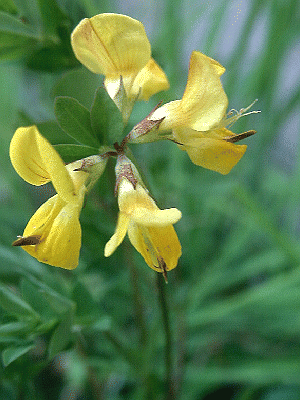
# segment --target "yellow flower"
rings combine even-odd
[[[234,116],[227,119],[225,115],[228,104],[228,100],[221,83],[220,76],[225,72],[225,68],[216,61],[199,52],[195,51],[191,54],[187,84],[182,99],[170,102],[157,109],[150,116],[151,121],[163,119],[158,128],[162,138],[166,137],[178,143],[181,149],[186,150],[193,163],[200,166],[225,174],[229,173],[246,151],[247,145],[234,145],[236,135],[225,127],[231,125],[249,109],[242,110]],[[172,131],[171,136],[167,131]]]
[[[39,261],[55,266],[73,270],[78,265],[79,253],[81,245],[81,229],[79,221],[79,216],[83,203],[86,188],[84,184],[89,174],[82,171],[74,171],[80,167],[82,162],[80,160],[65,166],[59,155],[51,145],[39,132],[36,126],[18,128],[11,141],[10,148],[10,156],[12,164],[16,171],[25,181],[38,186],[51,181],[57,193],[39,208],[30,220],[24,231],[22,237],[12,244],[20,246]]]
[[[224,73],[225,69],[216,61],[197,51],[193,51],[190,58],[189,70],[187,84],[182,99],[170,102],[158,108],[151,116],[151,120],[158,120],[164,118],[159,127],[160,132],[172,130],[178,127],[188,127],[198,131],[207,131],[217,126],[225,115],[228,104],[228,100],[221,83],[220,76]]]
[[[212,129],[206,132],[200,132],[193,130],[190,128],[178,128],[172,131],[177,142],[183,144],[178,146],[187,152],[192,162],[197,165],[220,173],[225,175],[229,173],[231,169],[235,166],[244,154],[247,147],[246,145],[237,145],[230,141],[232,137],[237,137],[231,131],[225,128]]]
[[[169,84],[165,74],[162,70],[151,57],[151,47],[142,23],[125,15],[105,13],[89,18],[85,18],[79,23],[72,33],[71,38],[71,42],[76,58],[86,67],[94,73],[105,75],[104,84],[111,98],[116,100],[121,84],[120,78],[121,76],[127,97],[134,100],[147,100],[154,94],[158,92],[169,88]],[[116,102],[119,108],[122,106]]]
[[[106,257],[110,256],[122,242],[127,232],[131,243],[144,258],[146,262],[150,267],[158,272],[162,272],[166,278],[166,272],[173,269],[177,266],[178,259],[181,255],[181,246],[173,226],[181,217],[181,212],[175,208],[160,210],[155,203],[146,190],[139,182],[134,186],[130,180],[123,176],[120,181],[118,187],[118,193],[119,215],[116,229],[114,234],[106,244],[104,253]]]

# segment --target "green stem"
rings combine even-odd
[[[174,396],[172,384],[172,335],[170,325],[170,321],[168,305],[166,295],[166,286],[164,279],[163,274],[157,273],[157,283],[159,299],[159,303],[161,310],[162,314],[162,318],[165,336],[165,387],[166,385],[165,399],[168,400],[174,399]]]

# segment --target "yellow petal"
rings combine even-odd
[[[169,83],[167,78],[164,72],[154,60],[155,59],[151,58],[143,69],[140,70],[135,79],[132,86],[131,93],[131,97],[139,96],[138,99],[147,101],[150,97],[158,92],[169,89]]]
[[[82,190],[82,188],[89,177],[89,172],[79,169],[83,166],[83,162],[82,160],[78,160],[73,162],[66,165],[65,167],[67,170],[70,176],[74,186],[76,194],[78,195]],[[104,165],[105,167],[106,160],[102,163],[104,164],[103,169],[104,171]]]
[[[194,51],[191,56],[187,84],[182,99],[170,102],[157,109],[151,116],[152,121],[164,118],[159,127],[159,131],[168,131],[180,127],[188,127],[198,131],[206,131],[211,129],[218,124],[225,114],[228,103],[227,97],[224,91],[220,80],[220,76],[225,70],[218,62],[206,56],[199,52]]]
[[[105,257],[108,257],[113,253],[123,240],[127,232],[129,221],[129,217],[125,214],[121,212],[120,212],[118,216],[118,220],[115,232],[111,239],[107,242],[105,247],[104,252]]]
[[[172,225],[169,225],[165,227],[142,227],[134,223],[129,224],[128,235],[132,244],[136,249],[144,258],[149,267],[159,272],[164,272],[159,262],[163,261],[167,271],[177,267],[178,259],[181,255],[181,246],[176,233]]]
[[[35,235],[40,235],[42,241],[49,234],[51,227],[52,223],[66,203],[57,195],[55,195],[49,199],[43,204],[39,208],[32,217],[28,223],[23,233],[24,237]]]
[[[178,209],[174,208],[161,210],[159,209],[150,210],[142,207],[136,207],[131,214],[131,218],[139,225],[148,226],[162,227],[168,225],[176,223],[180,219],[182,215]]]
[[[118,14],[111,14],[110,13],[97,15],[91,18],[82,20],[74,30],[71,36],[71,42],[75,55],[79,61],[94,73],[108,75],[115,77],[122,75],[135,74],[144,67],[150,58],[151,52],[151,48],[142,23],[127,16]]]
[[[127,214],[131,215],[134,210],[139,207],[142,207],[149,210],[159,210],[154,201],[149,195],[145,189],[139,184],[137,184],[135,189],[132,184],[126,178],[121,180],[118,190],[118,196],[119,210]]]
[[[27,182],[33,185],[39,186],[49,182],[51,178],[49,173],[39,152],[37,140],[39,133],[36,126],[31,126],[29,127],[21,127],[17,129],[10,143],[10,158],[13,166],[17,173]]]
[[[220,63],[213,59],[201,53],[200,54],[208,60],[219,76],[221,76],[226,70]]]
[[[67,204],[57,195],[51,198],[38,209],[29,222],[24,231],[23,236],[40,235],[40,241],[37,245],[22,246],[22,248],[39,261],[58,267],[69,269],[75,268],[78,264],[78,260],[81,243],[81,229],[79,219],[80,208],[71,204]]]
[[[45,241],[36,246],[39,248],[38,255],[39,253],[39,261],[58,267],[69,269],[73,269],[77,267],[79,260],[79,255],[81,244],[81,228],[79,218],[80,208],[70,203],[68,203],[60,212],[54,221],[49,234]]]
[[[182,112],[181,104],[181,100],[176,100],[165,104],[160,107],[151,114],[151,120],[155,121],[163,119],[159,126],[159,131],[163,132],[164,131],[170,131],[175,128],[179,126],[189,126],[190,121],[186,117]]]
[[[38,150],[39,155],[50,177],[54,187],[63,200],[67,202],[77,201],[74,185],[69,173],[59,155],[50,143],[37,131],[36,135],[36,139]]]
[[[195,138],[184,144],[184,147],[193,163],[203,167],[220,173],[225,175],[229,173],[231,169],[235,166],[244,154],[247,147],[246,145],[237,145],[221,139],[207,138]]]
[[[188,79],[185,91],[181,103],[182,112],[188,122],[181,125],[187,125],[198,131],[205,131],[210,129],[214,126],[221,120],[225,113],[228,105],[228,101],[220,80],[218,71],[216,73],[216,65],[213,65],[210,60],[206,56],[199,52],[194,51],[191,56],[190,62]]]
[[[235,136],[235,134],[226,128],[210,129],[212,130],[204,131],[197,131],[190,128],[187,128],[182,127],[174,129],[173,130],[173,136],[175,140],[177,143],[186,144],[191,144],[191,141],[198,138],[225,139],[224,138]]]

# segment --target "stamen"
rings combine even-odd
[[[260,110],[256,110],[248,112],[247,112],[258,100],[259,99],[255,99],[248,107],[244,108],[242,108],[238,111],[234,109],[232,109],[228,112],[227,117],[230,116],[232,117],[230,117],[225,119],[224,124],[224,126],[228,127],[228,128],[232,126],[240,117],[252,114],[260,113],[261,112]],[[234,112],[236,114],[232,116],[231,116]]]

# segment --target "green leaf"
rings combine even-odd
[[[37,0],[13,0],[16,5],[19,11],[19,15],[21,15],[23,20],[27,22],[26,23],[31,25],[37,28],[37,29],[40,33],[41,27],[41,17],[39,7],[37,3]]]
[[[29,279],[24,278],[21,284],[22,296],[32,307],[35,311],[41,315],[41,320],[46,321],[52,318],[57,315],[54,311],[50,306],[43,293],[39,289],[38,287],[28,280]]]
[[[73,139],[63,131],[56,121],[55,120],[53,121],[47,121],[39,123],[36,124],[40,133],[53,145],[58,144],[75,144],[75,143],[74,139]]]
[[[123,127],[123,123],[122,116],[119,110],[104,88],[100,87],[97,91],[91,110],[91,122],[93,130],[95,134],[101,143],[113,143],[120,140],[122,137],[124,125]]]
[[[64,314],[72,309],[73,310],[76,308],[75,303],[71,300],[62,295],[47,285],[43,283],[31,276],[29,278],[31,283],[35,286],[37,290],[41,293],[49,304],[52,309],[58,314]]]
[[[38,35],[35,32],[31,25],[23,23],[20,19],[16,17],[0,11],[0,32],[11,33],[11,34],[20,35],[29,38],[34,39],[38,39]]]
[[[9,313],[13,315],[25,317],[31,317],[29,318],[39,319],[38,315],[32,308],[28,303],[23,300],[13,291],[4,285],[0,283],[0,306]]]
[[[35,347],[35,345],[33,344],[28,344],[30,345],[22,346],[15,346],[7,348],[2,352],[2,355],[3,363],[5,367],[7,366],[18,358],[26,353]]]
[[[4,324],[0,326],[0,337],[2,337],[13,336],[22,334],[30,329],[32,329],[33,325],[28,323],[28,321],[18,321],[16,322],[12,322]]]
[[[19,11],[18,10],[15,4],[14,4],[13,0],[0,0],[0,10],[6,12],[13,14],[15,14]]]
[[[0,61],[12,60],[18,58],[25,57],[33,50],[34,40],[27,37],[22,36],[9,33],[1,32],[0,30],[0,41],[1,45],[0,50]]]
[[[78,282],[74,289],[72,298],[76,302],[77,306],[76,311],[76,315],[81,317],[85,317],[88,319],[92,318],[94,321],[95,317],[95,313],[97,313],[97,310],[95,302],[89,291],[87,289],[82,283]]]
[[[84,145],[94,147],[98,147],[99,143],[95,137],[91,125],[90,116],[90,112],[75,99],[70,97],[65,96],[61,96],[56,98],[55,103],[55,114],[58,122],[61,127],[67,134],[73,138],[78,142]]]
[[[45,33],[49,35],[53,35],[57,34],[57,27],[63,23],[68,21],[66,15],[62,11],[55,0],[37,0],[38,4],[43,23],[43,29]]]
[[[54,98],[60,96],[68,96],[76,99],[83,105],[89,109],[91,106],[94,99],[96,89],[102,84],[102,78],[98,75],[93,73],[84,67],[79,68],[66,72],[56,84],[53,89],[51,94]]]
[[[99,149],[94,147],[78,145],[74,144],[56,144],[58,145],[54,145],[54,147],[61,157],[66,163],[72,162],[89,156],[94,155],[99,153]]]
[[[58,44],[47,44],[41,48],[39,47],[32,53],[27,62],[27,66],[32,69],[53,72],[75,67],[79,63],[71,50],[69,43],[66,46],[63,42]]]
[[[49,358],[50,359],[51,359],[57,354],[65,349],[70,342],[72,338],[72,334],[71,330],[72,326],[72,314],[68,313],[65,319],[59,323],[59,324],[54,331],[50,341],[48,350]]]
[[[32,51],[34,47],[38,42],[38,37],[34,31],[29,25],[22,22],[17,18],[11,15],[1,12],[0,13],[0,60],[10,60],[19,57],[28,56]]]

